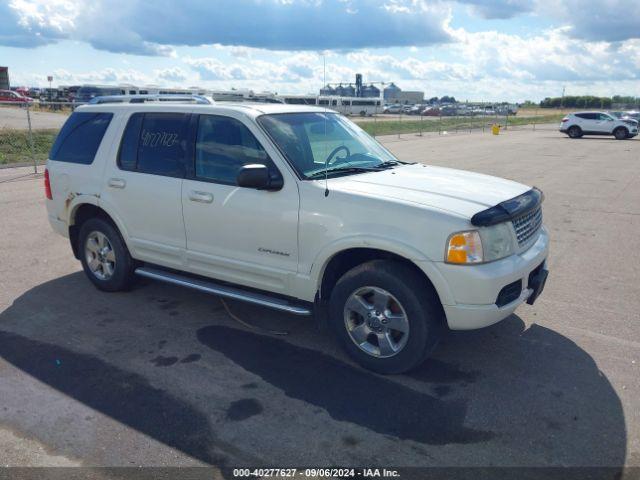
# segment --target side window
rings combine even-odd
[[[613,120],[613,118],[606,114],[601,113],[600,115],[599,113],[599,120],[604,121],[608,121]]]
[[[112,113],[100,112],[91,113],[89,112],[76,112],[70,116],[59,133],[51,149],[49,156],[51,160],[82,164],[88,165],[92,163],[108,126],[113,116]]]
[[[195,152],[195,174],[197,178],[207,179],[216,182],[235,186],[238,172],[243,165],[255,163],[267,164],[275,170],[266,152],[246,126],[234,118],[214,115],[201,115],[199,118]]]
[[[124,132],[120,148],[118,163],[121,169],[165,176],[184,177],[184,164],[186,156],[188,139],[188,114],[176,113],[136,113],[131,116]]]

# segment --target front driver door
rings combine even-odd
[[[597,114],[598,118],[598,131],[602,133],[612,133],[613,129],[613,126],[615,122],[614,118],[606,114],[602,113]]]
[[[193,160],[190,173],[183,183],[182,201],[187,243],[186,261],[188,270],[214,278],[273,292],[287,292],[297,269],[298,256],[297,233],[299,198],[297,186],[292,174],[286,169],[278,169],[258,138],[267,143],[263,133],[250,123],[245,124],[238,118],[220,115],[199,115]],[[276,192],[237,187],[237,174],[241,166],[256,163],[268,164],[273,176],[283,176],[284,186]]]

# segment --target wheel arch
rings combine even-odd
[[[626,126],[622,125],[617,125],[619,126],[615,127],[612,133],[615,135],[616,132],[621,130],[625,131],[625,136],[628,136],[630,132],[628,128]]]
[[[128,248],[131,251],[127,241],[127,237],[120,222],[116,220],[117,218],[96,202],[92,201],[87,201],[83,202],[77,202],[71,209],[69,216],[69,239],[73,253],[76,259],[80,259],[78,248],[78,238],[82,224],[92,218],[101,218],[111,223],[117,229]]]
[[[335,285],[340,278],[348,271],[361,264],[375,260],[387,260],[397,262],[405,265],[414,271],[424,282],[423,286],[433,292],[443,305],[444,298],[428,274],[417,263],[403,255],[384,249],[369,247],[351,247],[339,251],[333,254],[324,264],[318,280],[317,299],[323,301],[328,300]],[[419,262],[423,264],[426,262]]]

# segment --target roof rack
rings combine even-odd
[[[214,104],[213,100],[204,96],[198,95],[159,94],[155,95],[139,94],[137,95],[120,95],[98,96],[91,99],[87,104],[126,103],[166,102],[192,103],[201,104]]]

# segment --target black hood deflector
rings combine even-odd
[[[518,196],[500,203],[490,208],[477,213],[471,218],[471,223],[476,226],[489,226],[508,221],[534,210],[539,207],[544,199],[542,191],[534,187],[532,189]]]

